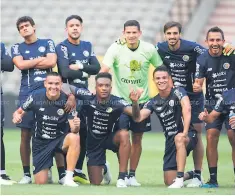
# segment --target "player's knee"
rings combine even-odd
[[[35,180],[35,184],[42,185],[43,184],[47,184],[47,178],[41,178],[43,177],[38,178],[40,177],[37,178],[36,176]]]
[[[164,180],[165,185],[168,186],[172,184],[172,181],[166,178]]]
[[[179,146],[184,145],[185,139],[182,135],[176,135],[175,138],[174,137],[176,147]]]
[[[235,132],[232,130],[228,130],[228,133],[227,133],[229,141],[233,149],[235,149]]]
[[[120,137],[120,143],[125,143],[129,142],[130,138],[129,140],[129,132],[127,131],[120,131],[119,135]]]
[[[23,142],[30,143],[31,137],[31,132],[27,130],[23,130],[22,128],[21,135],[21,141]]]
[[[90,179],[90,183],[93,185],[97,185],[95,186],[101,185],[102,180],[96,179]]]
[[[207,141],[212,142],[218,142],[219,138],[219,134],[215,132],[210,131],[208,132],[207,133]]]
[[[132,145],[141,145],[142,141],[142,139],[143,133],[133,133],[132,138]]]
[[[69,138],[70,144],[74,146],[80,146],[80,136],[77,134],[71,133],[70,132],[68,136]]]

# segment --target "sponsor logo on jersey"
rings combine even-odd
[[[31,51],[27,50],[26,49],[25,54],[29,54],[30,52]]]
[[[169,104],[172,108],[174,105],[174,100],[170,100],[169,103]]]
[[[139,62],[136,60],[131,60],[129,66],[128,65],[124,65],[130,69],[131,75],[130,74],[129,78],[134,79],[135,79],[134,73],[137,71],[140,71],[141,70],[141,66],[142,62],[140,60]]]

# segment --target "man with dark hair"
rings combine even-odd
[[[1,86],[1,115],[0,113],[1,119],[1,158],[0,179],[0,185],[12,185],[14,181],[13,182],[7,174],[6,175],[5,166],[5,147],[3,137],[4,134],[3,129],[5,117],[4,116],[4,103],[2,93],[3,95],[2,89],[2,85]],[[4,72],[4,71],[11,72],[14,70],[14,65],[12,61],[11,57],[8,53],[5,47],[4,43],[1,42],[1,71]],[[2,84],[2,80],[1,83]]]
[[[209,113],[212,111],[217,101],[221,99],[222,93],[230,89],[235,88],[235,53],[229,56],[223,55],[223,46],[225,41],[223,31],[217,27],[213,27],[208,31],[206,40],[209,50],[200,56],[197,60],[196,74],[195,75],[196,79],[193,88],[194,92],[201,92],[204,80],[205,77],[206,81],[206,104],[205,106]],[[228,113],[222,113],[219,118],[212,122],[206,124],[207,136],[207,143],[206,152],[210,175],[210,179],[207,183],[202,186],[205,188],[214,188],[218,187],[217,176],[217,171],[218,153],[217,148],[219,139],[220,131],[224,122],[227,130],[228,137],[232,147],[233,164],[235,169],[235,147],[234,132],[231,128],[229,124],[228,117]]]
[[[143,104],[149,100],[148,79],[148,71],[151,64],[156,67],[162,64],[162,61],[156,50],[153,45],[150,44],[139,39],[142,33],[140,29],[140,25],[138,21],[134,20],[128,20],[124,25],[123,35],[125,38],[125,43],[121,43],[117,42],[113,43],[109,48],[106,53],[103,60],[103,65],[100,72],[107,72],[111,69],[114,76],[114,87],[113,91],[114,95],[118,96],[123,98],[130,103],[129,94],[128,90],[131,85],[134,88],[140,88],[145,89],[139,101],[139,102],[143,107]],[[151,130],[150,122],[150,118],[146,119],[146,121],[139,123],[134,122],[128,115],[122,115],[120,120],[121,128],[132,131],[132,145],[131,150],[130,165],[129,178],[128,185],[133,186],[140,186],[141,184],[137,182],[135,175],[136,170],[138,165],[142,150],[142,141],[143,133]]]
[[[21,84],[18,101],[18,107],[23,103],[30,94],[40,89],[44,88],[43,82],[44,82],[47,73],[51,71],[56,64],[57,57],[55,53],[55,49],[54,42],[50,39],[38,39],[35,32],[36,30],[35,24],[32,18],[28,16],[22,16],[17,21],[17,28],[20,34],[23,38],[24,42],[13,45],[11,49],[13,61],[17,68],[21,71],[22,75]],[[21,123],[17,124],[17,127],[21,128],[21,138],[20,151],[24,174],[23,178],[18,182],[21,184],[26,184],[31,183],[30,164],[30,154],[31,150],[30,146],[31,134],[31,130],[33,129],[35,124],[34,119],[34,115],[32,111],[29,111],[23,118]],[[66,111],[71,110],[68,105]]]
[[[80,120],[75,111],[69,114],[64,111],[65,105],[67,101],[67,95],[61,92],[62,84],[62,80],[59,74],[54,72],[52,72],[47,74],[44,84],[45,88],[35,92],[29,96],[25,102],[13,113],[13,123],[20,123],[23,117],[28,111],[34,111],[36,124],[33,136],[32,144],[33,160],[35,183],[38,184],[46,184],[48,181],[48,173],[53,164],[53,157],[56,152],[58,153],[67,152],[66,158],[67,162],[67,169],[63,185],[75,187],[79,185],[73,181],[73,173],[80,150],[80,138],[78,133],[80,128]],[[67,133],[70,129],[71,133]]]
[[[86,118],[86,124],[88,129],[87,136],[87,162],[89,178],[91,184],[97,185],[101,184],[103,177],[105,184],[109,184],[111,181],[111,175],[109,169],[106,165],[106,150],[111,150],[116,153],[118,153],[119,163],[119,174],[118,179],[116,185],[118,187],[127,187],[125,179],[127,173],[128,161],[131,147],[130,142],[128,130],[121,128],[119,120],[123,112],[131,116],[132,110],[130,104],[126,101],[111,94],[110,95],[112,87],[111,84],[112,80],[112,76],[108,73],[100,73],[95,77],[96,83],[96,95],[92,95],[87,89],[78,88],[71,86],[71,90],[79,100],[84,102],[82,106],[82,110]],[[130,96],[135,96],[135,94],[131,92]]]
[[[182,188],[184,179],[184,171],[186,163],[186,158],[190,151],[194,149],[196,145],[197,141],[197,133],[194,129],[191,122],[191,107],[189,99],[185,90],[181,87],[176,87],[172,88],[171,82],[171,78],[168,70],[166,66],[161,66],[156,68],[153,74],[153,80],[157,87],[159,94],[153,98],[144,105],[143,109],[140,110],[138,102],[133,100],[132,108],[133,117],[135,121],[140,122],[144,120],[150,116],[152,112],[155,112],[159,119],[164,131],[165,139],[166,137],[163,171],[164,169],[164,180],[165,184],[169,186],[168,188]]]
[[[59,73],[63,76],[63,81],[75,86],[79,88],[88,88],[88,78],[90,75],[94,75],[98,73],[100,69],[100,65],[96,57],[91,43],[87,41],[80,40],[81,33],[83,28],[83,21],[81,17],[77,15],[72,15],[67,18],[65,22],[68,38],[56,46],[56,52],[58,57],[57,62]],[[86,152],[85,144],[86,140],[86,126],[84,122],[85,121],[82,114],[81,110],[81,106],[78,101],[77,106],[77,110],[79,113],[81,120],[81,128],[80,132],[81,142],[81,151],[80,156],[75,169],[74,178],[75,181],[85,184],[89,183],[85,175],[82,171],[83,164]]]

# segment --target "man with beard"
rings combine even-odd
[[[89,75],[96,75],[100,69],[100,65],[97,59],[93,50],[93,47],[91,43],[87,41],[80,40],[81,33],[83,28],[83,21],[81,17],[77,15],[72,15],[67,18],[65,22],[67,35],[68,35],[67,39],[60,43],[56,47],[56,51],[58,58],[57,60],[58,70],[62,77],[64,82],[66,82],[79,88],[88,88],[88,79]],[[80,156],[75,169],[74,176],[74,180],[81,183],[85,184],[89,183],[86,176],[82,171],[83,164],[86,152],[86,144],[85,146],[86,138],[86,134],[87,130],[84,122],[84,118],[81,110],[81,106],[80,102],[77,102],[77,110],[80,116],[81,120],[81,128],[80,132],[81,142],[81,151]]]
[[[223,32],[219,27],[214,27],[208,30],[206,38],[206,43],[208,44],[209,50],[200,56],[197,60],[196,74],[195,75],[196,79],[193,87],[194,92],[201,92],[204,80],[204,77],[206,80],[206,104],[205,106],[209,113],[212,111],[217,101],[221,99],[222,93],[230,89],[235,88],[235,53],[229,56],[223,55],[223,46],[225,41]],[[228,114],[222,113],[219,118],[212,122],[206,124],[207,136],[207,149],[206,147],[208,166],[209,166],[210,178],[208,182],[202,186],[205,188],[214,188],[218,187],[217,176],[217,171],[218,153],[217,149],[219,138],[220,133],[223,123],[225,123],[229,140],[232,147],[232,156],[234,168],[235,168],[235,139],[234,141],[235,133],[231,128],[229,124],[229,120]]]

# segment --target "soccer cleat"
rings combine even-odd
[[[65,178],[64,181],[63,185],[66,186],[74,187],[78,187],[79,185],[71,179],[69,179]]]
[[[2,174],[1,177],[1,179],[9,181],[12,183],[18,183],[16,182],[17,181],[11,180],[9,176],[5,174]]]
[[[48,184],[53,184],[52,173],[51,167],[48,172]]]
[[[209,181],[201,186],[201,188],[218,188],[219,186],[217,182],[214,182],[210,180]]]
[[[104,185],[105,184],[107,185],[111,183],[112,178],[109,164],[108,162],[105,163],[107,170],[105,174],[103,174]]]
[[[201,187],[202,185],[202,181],[201,181],[197,178],[193,178],[189,184],[188,183],[187,188],[192,188]]]
[[[129,181],[129,179],[126,175],[125,179],[126,185],[129,186],[130,186]]]
[[[79,173],[75,171],[74,174],[73,180],[76,182],[83,184],[90,184],[90,183],[85,174],[83,173]]]
[[[170,188],[182,188],[184,186],[183,181],[183,177],[181,178],[176,178],[173,183],[169,186],[167,187]]]
[[[126,182],[124,182],[126,181],[122,179],[118,179],[116,185],[117,188],[126,188],[127,186]]]
[[[141,186],[141,184],[137,182],[136,177],[134,176],[130,177],[129,176],[128,185],[129,186],[133,186],[138,187],[136,186]]]
[[[24,175],[22,179],[17,183],[22,184],[31,184],[32,182],[32,181],[31,177]]]
[[[59,180],[58,183],[62,185],[64,184],[65,180],[65,176]]]
[[[6,180],[1,177],[0,178],[0,185],[13,185],[13,182],[10,180]]]

